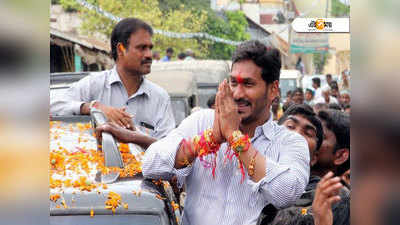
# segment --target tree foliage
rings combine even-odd
[[[209,14],[204,31],[212,35],[226,39],[237,41],[241,41],[248,40],[251,36],[245,31],[248,25],[247,21],[243,12],[239,11],[227,11],[224,16],[225,18],[217,16],[216,14]],[[234,46],[221,43],[206,41],[202,42],[209,42],[209,58],[216,59],[230,59],[236,47]]]
[[[332,16],[335,17],[348,17],[350,14],[350,6],[342,3],[338,0],[332,0]]]
[[[161,11],[157,0],[123,0],[119,1],[109,0],[86,0],[90,3],[97,6],[110,13],[121,18],[132,17],[140,18],[150,24],[153,28],[167,31],[183,33],[196,32],[200,32],[207,18],[207,12],[194,13],[192,10],[186,10],[181,6],[175,10],[171,10],[165,13]],[[86,34],[100,33],[110,37],[112,30],[116,23],[92,10],[89,10],[77,4],[74,0],[60,0],[64,8],[73,8],[78,10],[83,21],[81,29]],[[188,47],[195,52],[196,56],[205,57],[208,53],[208,46],[201,44],[195,39],[182,39],[170,38],[163,35],[155,34],[153,37],[154,49],[163,52],[169,47],[173,47],[176,52],[185,51]]]
[[[231,40],[240,41],[249,39],[249,35],[246,31],[247,25],[247,21],[244,15],[241,11],[229,12],[225,12],[223,17],[217,16],[216,13],[209,8],[209,0],[122,0],[86,0],[90,3],[97,6],[110,13],[121,18],[134,17],[142,19],[150,24],[154,29],[182,33],[188,33],[205,32],[218,37]],[[230,59],[235,47],[227,44],[217,43],[210,40],[198,39],[183,39],[171,38],[158,34],[153,35],[154,49],[160,51],[163,55],[168,47],[172,47],[175,51],[175,55],[189,48],[194,52],[197,58]],[[99,33],[109,37],[115,24],[116,23],[92,10],[86,9],[74,0],[58,0],[67,11],[78,11],[83,21],[81,29],[84,33],[88,34]]]

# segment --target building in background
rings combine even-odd
[[[78,30],[82,22],[77,13],[64,11],[61,5],[51,5],[50,18],[50,72],[68,72],[91,71],[98,71],[111,68],[114,64],[114,63],[110,55],[110,50],[109,41],[103,37],[97,37],[93,38],[82,34]]]

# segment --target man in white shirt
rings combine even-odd
[[[114,28],[111,35],[111,51],[116,64],[111,70],[93,73],[83,78],[79,81],[75,83],[66,91],[65,95],[51,101],[50,110],[51,115],[89,115],[91,106],[97,108],[103,111],[109,121],[113,122],[106,129],[116,129],[115,126],[120,126],[132,130],[135,138],[133,142],[146,148],[158,138],[164,137],[170,131],[175,127],[175,122],[172,112],[171,103],[168,93],[161,87],[144,78],[144,75],[150,73],[152,61],[152,50],[153,46],[152,39],[153,30],[148,24],[141,20],[134,18],[125,18],[119,22]],[[145,134],[136,130],[137,126],[145,127]]]
[[[316,77],[312,78],[312,86],[314,89],[314,94],[315,92],[314,99],[317,99],[322,96],[321,89],[321,82],[320,78]]]
[[[220,86],[216,98],[216,110],[207,109],[196,112],[184,120],[180,125],[164,138],[152,144],[144,156],[142,169],[144,177],[155,179],[168,179],[176,175],[180,185],[186,184],[187,194],[183,217],[183,224],[201,225],[250,224],[255,223],[261,211],[266,204],[272,204],[278,208],[286,207],[294,203],[303,192],[308,181],[310,156],[307,143],[302,136],[276,124],[272,119],[272,114],[270,110],[272,102],[278,94],[281,63],[281,58],[278,50],[268,48],[258,41],[252,40],[239,45],[232,58],[233,65],[229,82],[225,80]],[[217,154],[215,158],[209,154],[203,158],[199,157],[202,153],[194,137],[199,134],[205,138],[208,148],[212,145]],[[226,154],[232,152],[236,155],[230,160],[226,158]],[[208,164],[204,161],[211,162],[211,168],[206,168]]]
[[[316,99],[315,100],[315,104],[321,103],[330,104],[332,103],[339,104],[338,100],[334,97],[330,95],[331,88],[327,86],[322,89],[322,96]]]

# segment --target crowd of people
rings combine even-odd
[[[152,57],[154,62],[168,62],[173,61],[174,51],[172,47],[170,47],[166,49],[166,51],[165,56],[161,58],[160,52],[158,51],[153,51]],[[178,61],[186,60],[194,60],[195,58],[194,52],[190,49],[186,49],[185,52],[182,52],[178,53],[177,58]]]
[[[347,72],[343,71],[340,77],[339,82],[332,79],[332,75],[328,74],[325,76],[327,84],[321,88],[321,79],[318,77],[314,77],[312,80],[312,88],[306,88],[304,93],[303,88],[296,88],[296,89],[287,91],[285,100],[282,104],[278,104],[280,101],[280,96],[277,97],[275,105],[273,105],[272,111],[273,111],[275,120],[278,120],[282,115],[284,111],[294,104],[306,104],[312,107],[316,113],[322,110],[332,109],[341,111],[350,114],[351,110],[351,106],[350,104],[351,100],[350,95],[349,80]]]
[[[120,142],[138,144],[145,149],[142,165],[143,177],[153,179],[177,180],[179,187],[184,187],[186,194],[182,224],[316,224],[320,225],[349,224],[350,175],[350,120],[342,105],[350,103],[350,95],[344,89],[334,88],[333,84],[323,90],[317,85],[314,90],[307,91],[312,98],[306,99],[302,89],[293,90],[281,108],[279,83],[281,64],[280,50],[269,48],[257,40],[242,42],[232,55],[232,68],[229,77],[220,84],[214,100],[209,102],[211,109],[198,110],[186,118],[175,128],[170,99],[166,91],[159,86],[147,80],[143,75],[150,73],[153,57],[152,28],[144,21],[134,18],[122,19],[114,28],[111,37],[112,54],[116,64],[113,69],[88,75],[73,85],[64,96],[51,102],[50,111],[55,115],[90,114],[91,107],[102,110],[109,121],[95,130],[98,137],[101,132],[109,132]],[[166,50],[167,54],[162,60],[171,60],[173,48]],[[144,133],[136,128],[144,123],[149,132]],[[329,105],[337,99],[338,111]]]

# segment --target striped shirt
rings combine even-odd
[[[56,97],[56,99],[51,99],[50,112],[53,115],[69,115],[80,114],[80,108],[83,103],[87,103],[96,100],[103,104],[118,108],[127,107],[126,111],[134,116],[133,121],[134,125],[152,137],[159,138],[166,136],[175,126],[175,122],[171,106],[171,102],[168,94],[164,89],[148,80],[144,79],[138,90],[133,95],[129,96],[117,72],[116,67],[106,71],[92,73],[74,84],[68,89],[64,95]],[[144,124],[152,129],[146,129],[140,124]]]
[[[214,111],[209,109],[196,112],[183,120],[179,127],[175,129],[166,137],[152,144],[146,152],[143,160],[142,171],[145,177],[156,179],[162,178],[167,179],[174,175],[178,176],[179,185],[186,184],[187,195],[184,209],[183,224],[199,225],[204,224],[210,225],[239,224],[255,224],[264,206],[271,203],[276,207],[281,208],[294,204],[304,191],[309,179],[309,163],[310,159],[308,146],[304,138],[298,134],[278,125],[272,121],[272,117],[264,124],[256,128],[254,137],[250,138],[253,147],[266,157],[266,176],[257,183],[253,182],[246,174],[245,180],[241,184],[241,175],[236,158],[231,163],[229,159],[224,163],[225,158],[224,154],[227,148],[226,143],[221,145],[217,159],[216,175],[214,179],[210,168],[204,168],[198,158],[194,161],[193,166],[180,169],[174,169],[175,156],[180,143],[183,138],[190,138],[211,127],[214,119]]]

